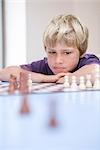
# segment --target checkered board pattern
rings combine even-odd
[[[41,93],[52,92],[60,92],[64,90],[64,85],[63,84],[49,83],[42,83],[36,84],[34,83],[32,87],[32,91],[37,93]]]
[[[27,93],[45,93],[60,92],[66,92],[81,91],[95,91],[95,89],[91,88],[92,89],[88,89],[82,90],[78,89],[64,88],[64,84],[49,83],[33,83],[31,89],[32,90]],[[9,83],[7,82],[0,82],[0,95],[6,95],[10,94],[8,93],[8,89]],[[13,93],[16,94],[20,94],[20,91],[17,90]]]
[[[64,87],[63,84],[49,83],[33,83],[31,89],[32,90],[28,93],[43,93],[58,92],[63,91]],[[0,82],[0,95],[4,95],[9,94],[8,91],[9,83],[7,82]],[[20,93],[20,91],[15,91],[15,95],[16,94]]]

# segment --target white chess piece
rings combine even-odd
[[[85,77],[84,76],[80,76],[79,81],[79,89],[84,90],[86,89],[85,81]]]
[[[70,86],[69,80],[69,76],[66,75],[64,78],[64,88],[69,88]]]
[[[93,86],[93,89],[100,89],[100,75],[98,73],[97,75],[96,73],[95,78]]]
[[[95,67],[94,76],[94,80],[93,89],[100,89],[100,65],[98,64],[96,64]]]
[[[92,75],[88,74],[86,76],[86,88],[92,88],[91,76]]]
[[[100,65],[98,64],[96,64],[95,67],[95,69],[93,73],[93,77],[96,78],[100,77]]]
[[[72,90],[77,90],[78,88],[76,76],[72,76],[71,79],[71,86],[70,86]]]
[[[27,83],[28,87],[28,91],[31,92],[32,88],[32,81],[31,74],[28,74],[28,79]]]

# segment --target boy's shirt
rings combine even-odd
[[[54,74],[51,70],[48,65],[47,58],[44,58],[44,59],[37,61],[33,62],[29,64],[20,65],[20,67],[26,70],[38,73],[40,73],[48,75],[53,75]],[[86,65],[91,64],[95,64],[93,63],[98,64],[100,64],[100,61],[98,57],[92,54],[86,54],[81,58],[80,57],[79,62],[77,66],[72,72],[76,71],[77,70],[83,66]]]

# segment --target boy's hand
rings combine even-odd
[[[60,74],[52,75],[46,75],[44,81],[42,82],[57,82],[58,81],[66,75],[66,73],[58,73]]]
[[[64,83],[64,76],[60,78],[55,82],[58,83]],[[65,75],[72,76],[72,73],[68,73],[70,72],[66,73],[65,74]]]

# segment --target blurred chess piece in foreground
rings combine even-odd
[[[18,86],[17,81],[17,77],[11,74],[10,77],[9,81],[8,92],[9,94],[13,94],[15,91],[16,89],[17,91]]]
[[[27,95],[23,95],[21,101],[20,113],[23,114],[29,114],[30,112],[30,108]]]
[[[51,100],[49,106],[49,123],[48,121],[49,127],[56,128],[58,125],[57,114],[57,110],[56,106],[57,108],[56,104],[57,105],[55,100]]]
[[[20,93],[26,94],[24,93],[30,93],[32,89],[32,78],[30,73],[28,74],[24,72],[20,72],[20,76],[19,85],[19,89]]]
[[[19,86],[19,92],[23,94],[28,93],[28,85],[27,87],[28,75],[24,72],[20,72]]]

